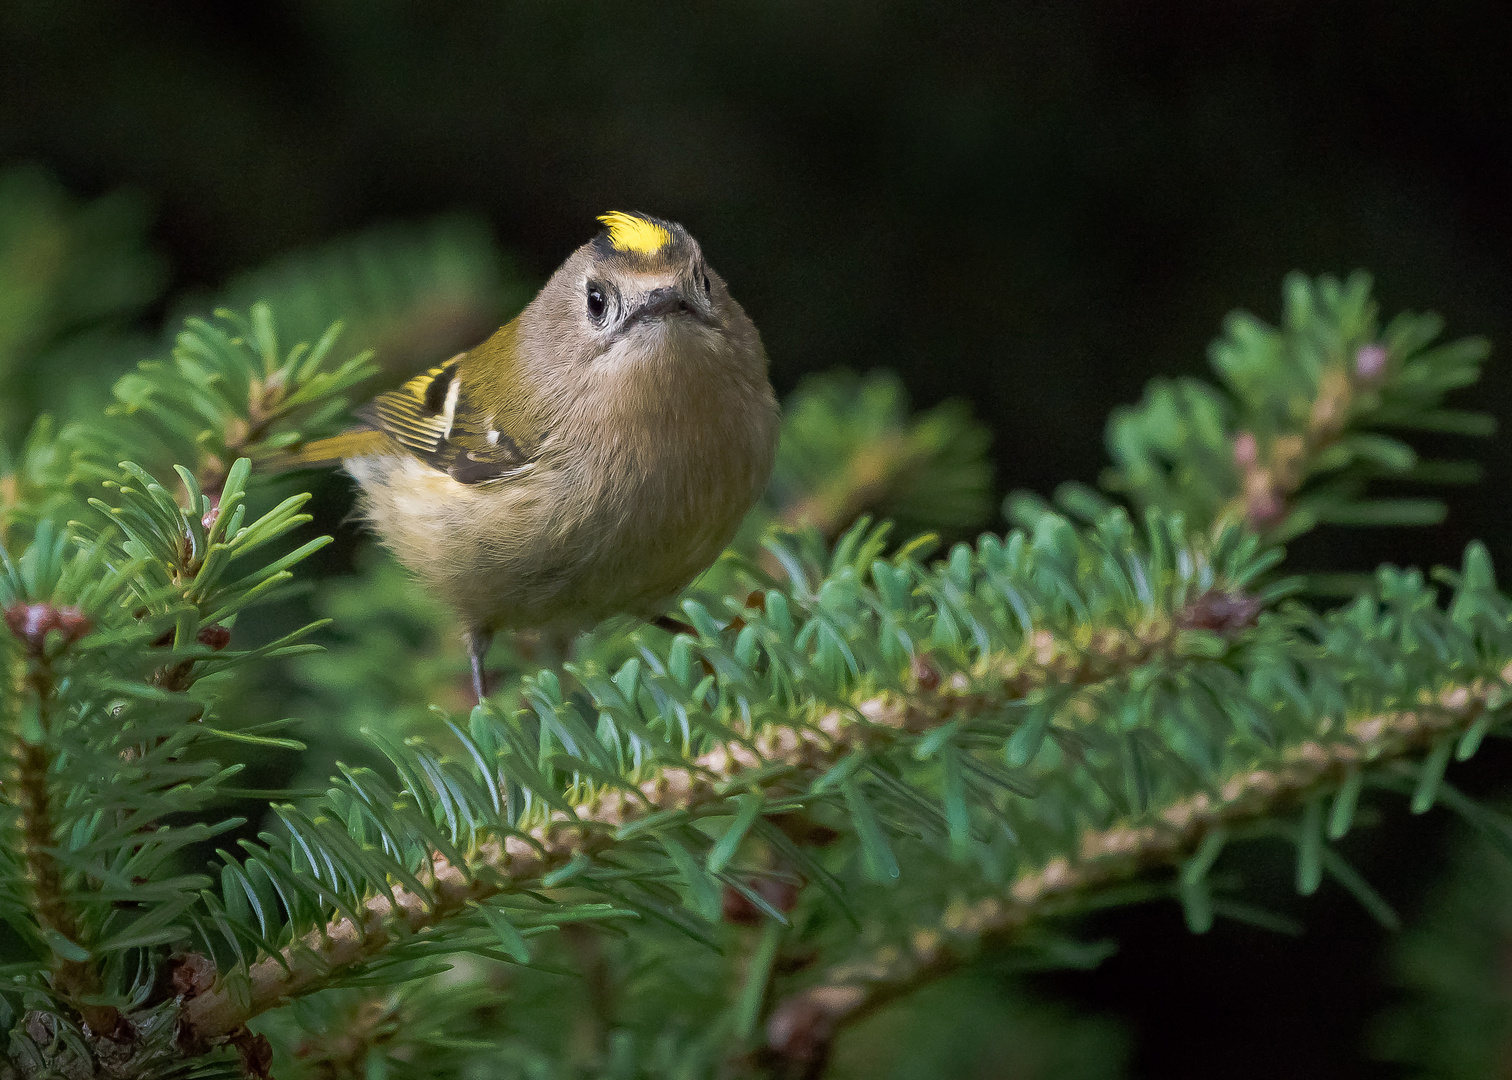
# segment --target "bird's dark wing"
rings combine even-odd
[[[469,397],[461,355],[412,379],[399,388],[383,393],[359,412],[359,416],[426,463],[468,485],[506,479],[525,470],[533,460],[528,448],[513,436],[497,427],[492,417],[481,412]]]

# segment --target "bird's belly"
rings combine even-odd
[[[696,458],[686,468],[614,473],[538,463],[526,474],[494,484],[465,485],[403,453],[355,460],[347,466],[363,487],[365,515],[394,554],[426,587],[456,609],[472,628],[583,628],[616,613],[648,614],[670,599],[715,558],[734,533],[756,493],[750,480],[700,475]]]

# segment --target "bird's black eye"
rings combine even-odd
[[[591,320],[596,323],[602,323],[607,309],[607,301],[603,290],[598,284],[589,283],[586,300],[587,311]]]
[[[710,295],[711,287],[709,277],[705,271],[702,275],[701,284],[706,297]]]

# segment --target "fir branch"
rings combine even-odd
[[[1471,552],[1454,621],[1436,608],[1420,579],[1383,577],[1383,592],[1406,621],[1367,606],[1345,612],[1292,642],[1279,623],[1251,632],[1258,606],[1241,588],[1266,565],[1253,544],[1227,533],[1193,551],[1175,542],[1171,523],[1151,520],[1149,552],[1142,552],[1121,512],[1086,535],[1046,522],[1034,541],[985,539],[978,554],[960,547],[948,563],[929,571],[901,555],[891,566],[874,558],[879,540],[843,539],[829,581],[811,587],[792,553],[777,549],[795,581],[793,597],[769,593],[764,610],[746,609],[735,654],[701,607],[686,606],[701,639],[676,638],[656,700],[670,739],[642,747],[653,763],[637,781],[611,775],[605,747],[644,737],[613,729],[627,702],[604,678],[583,674],[605,725],[595,737],[544,674],[530,696],[541,721],[541,745],[508,767],[535,825],[500,820],[497,797],[476,786],[504,783],[489,761],[519,730],[486,721],[467,744],[479,771],[451,773],[420,749],[393,758],[405,781],[404,801],[349,774],[351,794],[327,799],[318,818],[284,815],[296,840],[254,855],[251,867],[300,892],[285,895],[290,925],[266,924],[259,941],[293,929],[295,937],[280,950],[185,1002],[183,1024],[198,1045],[209,1045],[263,1010],[331,984],[359,965],[395,954],[499,894],[552,887],[567,875],[593,889],[590,868],[621,844],[627,853],[654,834],[690,863],[675,830],[692,817],[729,817],[736,793],[761,793],[769,805],[839,802],[849,808],[869,866],[878,877],[894,861],[864,789],[866,762],[942,755],[1031,797],[1033,775],[1016,776],[973,756],[973,746],[1005,748],[1031,761],[1056,714],[1081,730],[1054,729],[1053,740],[1111,740],[1103,754],[1143,753],[1122,734],[1101,735],[1092,718],[1122,701],[1159,705],[1147,692],[1162,679],[1196,679],[1221,688],[1234,682],[1229,666],[1254,653],[1256,678],[1287,679],[1286,664],[1303,663],[1314,701],[1332,701],[1342,684],[1327,665],[1347,649],[1394,672],[1388,686],[1368,691],[1392,699],[1426,657],[1411,659],[1414,642],[1430,636],[1453,655],[1472,655],[1482,635],[1500,643],[1507,630],[1481,551]],[[1248,729],[1272,740],[1276,732],[1247,705],[1236,682],[1223,696],[1221,745],[1248,766],[1258,748]],[[1084,759],[1051,766],[1057,784],[1086,775],[1081,815],[1108,813],[1106,767]],[[886,626],[894,641],[939,642],[938,654],[897,652],[909,674],[906,686],[891,677],[874,636]],[[666,755],[688,727],[725,733],[702,753],[668,762]],[[1282,720],[1293,742],[1316,736],[1324,719],[1310,702]],[[766,720],[745,736],[730,721],[761,697]],[[977,810],[999,816],[1011,810],[993,791],[975,794]],[[845,656],[864,648],[872,674],[846,676]],[[705,714],[712,685],[733,712],[728,720]],[[349,845],[377,829],[383,848],[360,856]],[[878,591],[861,591],[852,564],[869,565]],[[847,696],[838,688],[877,679],[890,688]],[[696,896],[709,886],[699,870],[678,865]],[[1153,791],[1191,789],[1175,768]],[[573,748],[551,778],[525,762],[559,760]],[[322,910],[332,917],[312,925],[296,912]],[[795,625],[788,604],[802,604],[808,622]],[[1063,692],[1078,687],[1089,697],[1079,706]],[[693,686],[699,658],[713,674]],[[633,663],[612,682],[634,684]],[[1101,611],[1077,592],[1100,593]],[[1137,688],[1122,677],[1148,671]],[[421,839],[430,849],[405,855]]]
[[[1366,497],[1379,479],[1459,484],[1477,478],[1479,467],[1466,462],[1424,462],[1412,447],[1387,431],[1426,430],[1484,437],[1495,430],[1493,417],[1444,407],[1448,394],[1475,381],[1490,348],[1481,338],[1435,343],[1443,324],[1435,315],[1404,312],[1382,325],[1368,275],[1358,271],[1347,278],[1287,276],[1282,316],[1275,328],[1244,312],[1231,313],[1209,355],[1219,386],[1192,378],[1152,380],[1140,405],[1114,410],[1105,437],[1114,463],[1101,477],[1102,486],[1138,507],[1181,513],[1197,528],[1238,521],[1279,543],[1322,524],[1369,525],[1431,524],[1441,520],[1446,508],[1437,499]],[[1056,492],[1056,502],[1079,516],[1094,515],[1107,505],[1105,497],[1080,484],[1066,484]],[[1037,497],[1021,493],[1011,496],[1007,507],[1014,520],[1030,524],[1046,507]]]
[[[213,506],[234,460],[270,456],[306,438],[333,430],[346,419],[346,393],[373,374],[370,352],[361,352],[338,363],[333,361],[342,326],[333,323],[313,346],[303,342],[287,348],[281,343],[277,320],[267,304],[254,304],[246,315],[221,308],[213,321],[191,317],[177,339],[169,361],[145,361],[113,385],[115,401],[104,424],[73,424],[62,435],[74,448],[79,480],[110,480],[121,457],[149,462],[149,471],[161,475],[186,462],[199,491],[211,496]]]
[[[785,405],[781,439],[771,487],[778,522],[788,527],[810,526],[831,543],[862,516],[895,520],[905,535],[924,529],[958,533],[981,526],[991,512],[992,465],[985,455],[991,436],[961,401],[951,401],[911,416],[902,382],[892,374],[872,373],[862,377],[840,372],[806,378]]]
[[[1213,790],[1179,798],[1135,820],[1081,831],[1074,856],[1058,856],[1041,867],[1020,873],[1005,894],[952,904],[937,925],[918,928],[903,942],[831,968],[817,985],[789,996],[772,1010],[767,1022],[765,1057],[774,1076],[814,1076],[827,1058],[831,1044],[840,1031],[927,984],[957,970],[979,950],[1008,945],[1033,924],[1073,910],[1097,894],[1162,867],[1177,866],[1193,856],[1209,837],[1238,834],[1344,785],[1353,772],[1406,760],[1436,745],[1457,742],[1503,704],[1512,674],[1511,662],[1502,669],[1500,684],[1480,680],[1443,689],[1435,702],[1418,709],[1377,714],[1349,722],[1342,739],[1310,740],[1285,748],[1274,764],[1238,770],[1221,781]]]
[[[424,881],[429,897],[399,887],[367,901],[360,926],[344,917],[307,935],[302,942],[256,964],[250,971],[250,994],[240,1003],[237,992],[223,984],[186,1002],[183,1022],[196,1039],[207,1044],[269,1008],[319,988],[335,972],[378,956],[398,934],[417,934],[467,912],[470,905],[504,893],[539,887],[543,879],[577,859],[600,855],[613,845],[617,831],[664,813],[723,810],[730,789],[802,787],[804,779],[819,775],[852,752],[873,746],[904,730],[917,731],[952,718],[957,708],[982,707],[975,697],[946,694],[930,707],[888,694],[863,701],[852,714],[838,709],[827,712],[810,728],[774,727],[751,741],[732,740],[679,766],[664,767],[631,791],[608,789],[570,814],[558,811],[523,837],[508,837],[502,844],[486,843],[468,865],[460,868],[436,853]]]
[[[819,489],[810,491],[782,509],[780,520],[790,528],[813,527],[830,543],[860,516],[883,509],[893,492],[931,459],[927,448],[910,445],[901,432],[888,432],[872,438],[857,448],[841,470]]]
[[[91,1030],[98,1035],[114,1035],[120,1018],[116,1009],[86,1001],[100,990],[99,974],[85,948],[80,922],[65,889],[63,869],[54,853],[56,824],[50,780],[55,762],[50,742],[56,735],[56,683],[47,635],[57,633],[59,612],[44,604],[18,605],[6,609],[5,624],[27,647],[12,662],[13,687],[5,720],[13,750],[13,767],[5,785],[8,800],[17,808],[22,855],[30,887],[32,909],[43,938],[51,951],[54,990],[72,1003]],[[88,626],[81,613],[71,611],[73,627],[64,640],[77,640]]]
[[[370,351],[386,371],[407,377],[481,341],[531,297],[516,267],[496,249],[487,223],[467,215],[447,214],[425,222],[382,225],[291,254],[237,277],[203,311],[225,309],[241,311],[262,303],[277,315],[281,331],[295,341],[317,341],[332,323],[341,320],[348,349]]]
[[[321,544],[318,540],[242,576],[230,571],[238,558],[303,523],[298,497],[247,524],[243,494],[251,463],[242,458],[226,476],[224,515],[205,523],[210,504],[184,469],[188,509],[134,465],[126,465],[117,506],[97,505],[108,523],[94,535],[82,524],[63,531],[44,518],[17,557],[0,546],[1,651],[11,678],[0,717],[9,767],[3,794],[16,852],[0,869],[7,923],[24,938],[33,959],[11,964],[3,992],[39,1018],[14,1036],[25,1054],[142,1062],[145,1076],[176,1051],[152,998],[153,952],[191,934],[184,923],[210,879],[182,872],[176,858],[183,849],[242,823],[240,818],[205,818],[235,766],[223,768],[200,751],[206,741],[235,735],[204,721],[205,704],[181,694],[208,670],[224,670],[286,646],[286,640],[249,653],[226,653],[226,630],[216,620],[265,600],[289,575],[285,568]]]
[[[1202,593],[1174,618],[1151,618],[1132,631],[1109,626],[1092,633],[1060,636],[1043,629],[1029,636],[1019,649],[998,653],[977,665],[992,692],[985,692],[963,673],[945,675],[928,664],[914,667],[912,693],[877,693],[848,708],[828,708],[804,726],[773,725],[751,739],[732,738],[683,763],[663,765],[635,786],[607,787],[569,812],[559,809],[526,834],[484,843],[464,866],[437,852],[429,853],[423,895],[399,886],[365,900],[359,923],[344,915],[252,967],[246,986],[222,983],[184,1003],[184,1025],[196,1043],[206,1046],[265,1010],[320,988],[340,971],[380,956],[398,937],[419,934],[467,913],[477,904],[499,894],[533,889],[571,863],[605,854],[627,828],[680,811],[689,815],[728,813],[730,792],[760,790],[771,795],[797,795],[849,756],[881,750],[905,735],[918,735],[958,719],[985,714],[1050,685],[1089,687],[1126,675],[1144,664],[1176,656],[1182,628],[1205,617],[1214,594]]]

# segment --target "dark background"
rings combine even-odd
[[[731,4],[299,2],[7,0],[0,8],[0,162],[37,161],[83,197],[134,186],[155,206],[154,244],[171,260],[173,292],[212,287],[272,256],[375,223],[462,208],[483,215],[529,274],[542,279],[609,208],[641,209],[686,223],[763,330],[781,393],[804,373],[839,366],[898,370],[919,406],[964,396],[992,429],[1000,486],[1050,491],[1060,480],[1096,480],[1105,415],[1156,374],[1198,373],[1224,312],[1240,306],[1274,320],[1284,272],[1372,270],[1386,311],[1423,306],[1445,314],[1451,331],[1512,341],[1512,7],[1503,0],[1253,0],[959,3],[766,1]],[[1391,1076],[1362,1051],[1363,1025],[1385,999],[1381,933],[1345,896],[1329,893],[1297,909],[1308,930],[1297,940],[1226,927],[1193,939],[1172,907],[1121,912],[1104,927],[1126,945],[1101,971],[1044,980],[1045,989],[1128,1017],[1136,1028],[1135,1073],[1150,1077]],[[1456,563],[1467,539],[1483,537],[1502,566],[1512,562],[1512,535],[1504,521],[1512,441],[1472,447],[1489,471],[1480,488],[1451,494],[1451,517],[1435,530],[1319,533],[1295,553],[1302,564],[1364,570],[1379,562]],[[1395,823],[1392,845],[1354,853],[1409,921],[1435,874],[1439,823]],[[1507,368],[1494,359],[1486,382],[1460,401],[1511,420]],[[1494,791],[1508,761],[1500,753],[1460,780],[1473,790]]]

